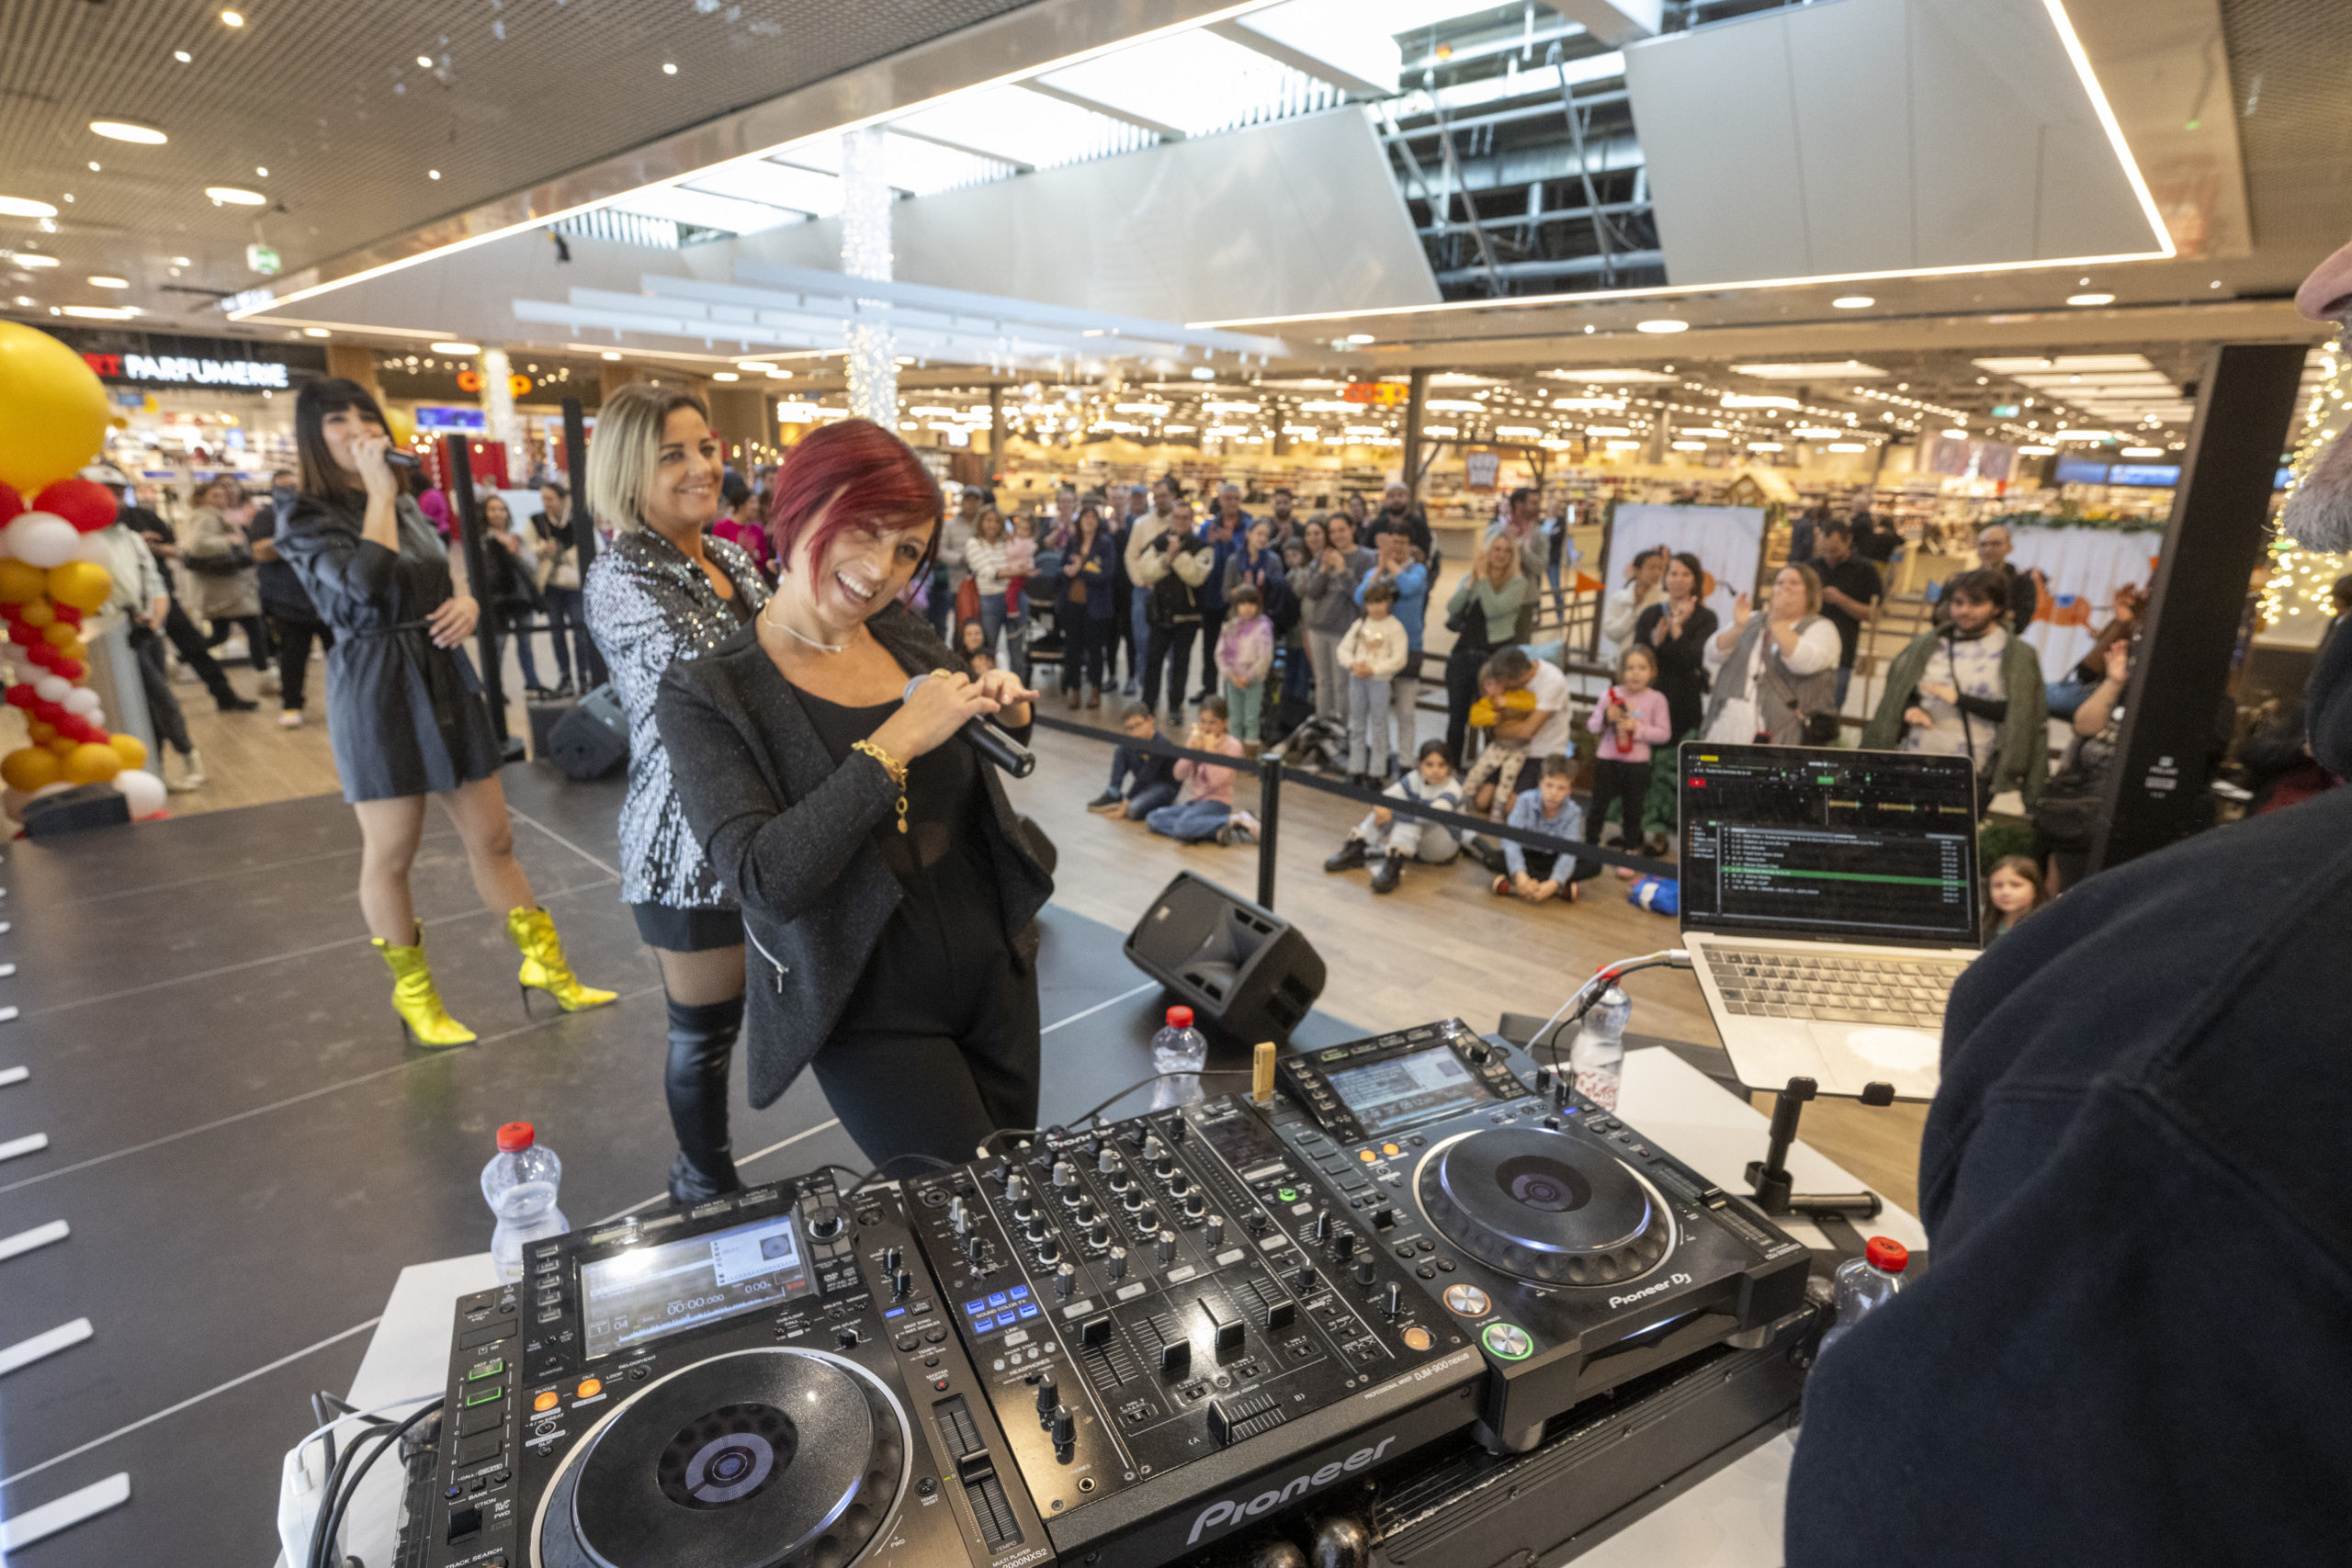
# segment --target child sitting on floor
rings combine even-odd
[[[1120,721],[1128,741],[1114,748],[1109,784],[1104,792],[1088,803],[1087,810],[1133,820],[1146,819],[1151,813],[1174,803],[1178,794],[1177,760],[1150,744],[1159,739],[1155,716],[1150,708],[1140,702],[1128,705]]]
[[[1325,863],[1326,873],[1342,872],[1364,865],[1371,857],[1379,858],[1370,882],[1374,894],[1391,893],[1400,883],[1402,865],[1408,857],[1436,864],[1451,861],[1459,852],[1452,830],[1415,817],[1401,817],[1386,807],[1375,807],[1351,832],[1340,850]],[[1384,790],[1385,795],[1449,811],[1459,810],[1462,795],[1442,740],[1430,740],[1419,746],[1416,767]]]
[[[1556,851],[1528,848],[1514,839],[1502,840],[1507,871],[1494,878],[1490,890],[1497,896],[1512,895],[1532,904],[1555,898],[1572,902],[1577,900],[1577,882],[1592,872],[1573,857],[1572,846],[1582,840],[1583,814],[1570,795],[1575,769],[1570,758],[1555,756],[1544,760],[1538,786],[1519,795],[1507,819],[1510,827],[1560,840],[1563,847]]]
[[[1173,775],[1183,786],[1178,803],[1151,812],[1145,819],[1150,830],[1188,843],[1214,840],[1222,844],[1233,842],[1233,769],[1181,758],[1174,763]],[[1182,749],[1241,756],[1241,743],[1227,733],[1228,709],[1222,696],[1206,697]]]

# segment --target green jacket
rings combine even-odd
[[[2012,788],[2018,789],[2029,812],[2036,805],[2046,780],[2048,769],[2047,693],[2037,654],[2030,646],[2012,634],[2003,651],[2001,666],[2007,707],[1996,741],[1987,798]],[[1879,709],[1864,730],[1860,745],[1867,750],[1893,750],[1907,729],[1903,716],[1943,635],[1933,630],[1918,637],[1891,662]]]

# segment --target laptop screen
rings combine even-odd
[[[1683,930],[1790,939],[1971,947],[1980,944],[1974,774],[1967,758],[1905,753],[1687,742],[1680,748],[1680,918]]]

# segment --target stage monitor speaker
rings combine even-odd
[[[629,749],[628,719],[612,687],[607,684],[587,694],[548,732],[548,758],[568,777],[582,783],[605,776],[627,761]]]
[[[86,829],[129,823],[130,819],[128,801],[111,784],[85,784],[30,801],[25,806],[20,822],[28,835],[37,840]]]
[[[1190,873],[1181,873],[1153,902],[1124,945],[1129,959],[1193,1009],[1204,1032],[1246,1044],[1266,1040],[1283,1042],[1310,1011],[1326,984],[1325,964],[1302,933],[1277,915]]]

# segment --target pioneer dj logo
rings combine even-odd
[[[1196,1519],[1186,1543],[1188,1547],[1198,1543],[1205,1530],[1226,1528],[1280,1507],[1311,1491],[1326,1486],[1345,1473],[1359,1471],[1378,1461],[1396,1438],[1394,1435],[1381,1438],[1376,1446],[1355,1450],[1343,1461],[1333,1461],[1312,1472],[1299,1475],[1279,1489],[1270,1489],[1244,1502],[1220,1500],[1204,1510]]]
[[[1612,1308],[1634,1303],[1675,1287],[1693,1283],[1692,1277],[1686,1273],[1677,1272],[1667,1279],[1636,1292],[1609,1298],[1609,1305]]]

